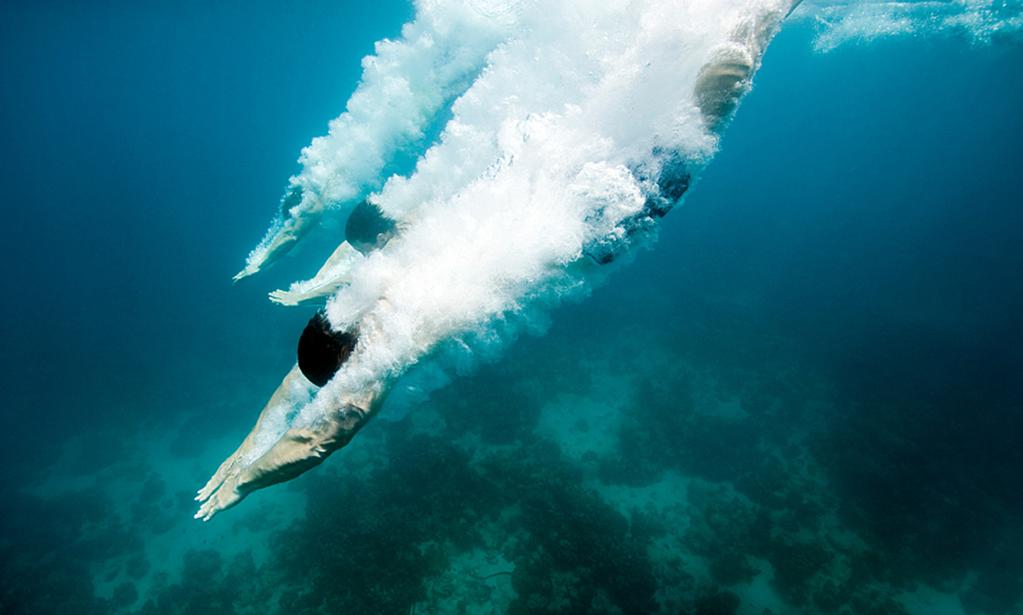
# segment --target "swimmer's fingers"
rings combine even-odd
[[[334,293],[345,285],[343,282],[328,281],[320,285],[304,291],[282,290],[276,290],[269,293],[268,296],[271,301],[279,305],[291,307],[316,300],[323,300]]]
[[[207,501],[203,503],[195,514],[193,519],[198,519],[204,522],[208,521],[219,512],[232,507],[240,502],[244,496],[237,488],[237,477],[234,477],[221,486]]]
[[[275,290],[269,294],[270,301],[287,306],[294,306],[304,302],[323,298],[331,295],[351,281],[352,270],[366,258],[347,241],[343,241],[335,250],[312,279],[292,284],[287,290]]]
[[[214,474],[204,486],[197,493],[194,501],[203,502],[208,500],[227,478],[231,473],[237,463],[237,451],[222,463]]]
[[[232,277],[232,281],[236,283],[241,280],[245,278],[255,274],[259,272],[260,268],[258,265],[247,264],[246,267],[237,273]]]
[[[271,301],[279,305],[288,306],[297,306],[302,300],[302,298],[289,291],[283,290],[277,290],[269,292],[268,296]]]
[[[263,268],[271,265],[290,251],[305,234],[310,230],[312,225],[305,218],[289,218],[266,240],[262,243],[248,256],[245,267],[232,278],[235,282],[260,272]]]

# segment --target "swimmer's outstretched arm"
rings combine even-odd
[[[203,488],[199,490],[195,499],[201,502],[206,501],[226,479],[240,471],[239,465],[253,448],[257,437],[271,419],[280,417],[281,422],[291,408],[308,398],[313,386],[302,374],[297,364],[287,374],[262,411],[255,425],[237,450],[225,460]]]
[[[341,403],[339,408],[320,418],[311,426],[290,429],[265,453],[250,464],[238,463],[242,456],[237,452],[226,463],[231,465],[217,487],[207,494],[195,518],[207,521],[219,512],[237,504],[251,492],[271,485],[289,480],[318,465],[333,452],[345,446],[378,410],[380,397],[375,391]],[[244,443],[238,451],[244,450],[248,444]],[[260,429],[258,422],[253,434]]]
[[[276,290],[269,293],[270,300],[281,305],[292,306],[311,300],[330,296],[350,280],[350,273],[353,267],[364,258],[348,241],[343,241],[312,279],[293,283],[287,290]]]
[[[350,283],[352,270],[364,260],[366,255],[384,246],[397,232],[396,223],[384,215],[376,205],[364,201],[350,213],[345,228],[345,240],[339,245],[312,279],[293,283],[287,290],[275,290],[268,295],[271,301],[283,305],[292,306],[308,301],[324,298],[333,294],[344,285]]]
[[[345,112],[330,122],[328,134],[315,140],[303,150],[300,160],[304,170],[293,179],[279,222],[250,254],[243,269],[234,276],[235,281],[253,275],[282,257],[315,227],[332,206],[355,202],[379,186],[381,172],[398,151],[420,139],[445,106],[465,91],[483,68],[486,56],[510,35],[511,24],[489,17],[469,3],[418,3],[416,19],[403,27],[401,40],[377,42],[375,55],[363,60],[364,70],[360,84],[347,103]],[[301,198],[288,203],[297,190]]]
[[[297,242],[316,226],[310,214],[299,217],[288,217],[283,223],[265,243],[260,245],[249,256],[243,269],[234,275],[232,280],[236,282],[257,273],[264,267],[274,262],[289,251]]]

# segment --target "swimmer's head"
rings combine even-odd
[[[365,254],[383,247],[396,232],[396,226],[394,221],[384,215],[380,209],[367,201],[364,201],[353,209],[347,220],[345,228],[345,236],[348,243],[361,253]]]
[[[315,385],[322,387],[328,382],[349,357],[354,349],[357,341],[357,334],[350,332],[337,332],[333,331],[324,311],[320,310],[311,318],[301,335],[298,345],[298,365],[304,376]]]

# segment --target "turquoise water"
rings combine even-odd
[[[716,156],[680,206],[662,221],[659,239],[584,299],[554,308],[541,334],[523,335],[410,408],[386,408],[343,451],[297,480],[257,493],[205,525],[193,521],[193,493],[240,441],[294,358],[296,338],[315,308],[282,308],[265,301],[267,291],[309,276],[331,250],[329,232],[253,280],[229,281],[267,225],[299,150],[343,109],[375,40],[396,36],[414,10],[399,2],[361,6],[250,7],[5,5],[0,25],[5,218],[2,402],[4,514],[0,518],[0,613],[498,613],[1020,613],[1023,605],[1023,499],[1021,490],[1023,250],[1022,177],[1023,46],[1010,34],[979,42],[957,31],[842,43],[827,53],[813,49],[819,32],[813,20],[792,21],[774,41]]]

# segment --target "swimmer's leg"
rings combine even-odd
[[[254,427],[236,451],[225,460],[203,488],[198,491],[196,501],[206,501],[228,479],[242,470],[241,461],[253,447],[257,436],[271,419],[277,419],[290,411],[295,405],[308,399],[312,386],[305,378],[296,364],[286,376],[262,411]]]
[[[272,302],[287,306],[294,306],[300,303],[332,294],[342,286],[350,281],[350,274],[353,267],[365,257],[346,241],[340,244],[313,278],[309,280],[294,283],[286,290],[275,290],[268,295]]]
[[[207,521],[219,512],[237,504],[251,492],[271,485],[289,480],[320,464],[330,454],[346,445],[376,411],[378,406],[371,397],[359,404],[345,402],[341,408],[320,419],[317,423],[309,427],[290,429],[271,449],[250,465],[228,477],[224,482],[200,508],[194,518]]]
[[[762,57],[767,45],[777,32],[782,22],[802,0],[785,1],[754,15],[740,23],[727,42],[712,52],[712,57],[700,70],[695,87],[695,100],[707,127],[712,131],[719,131],[732,114],[741,99],[750,89],[753,76],[759,69]]]

